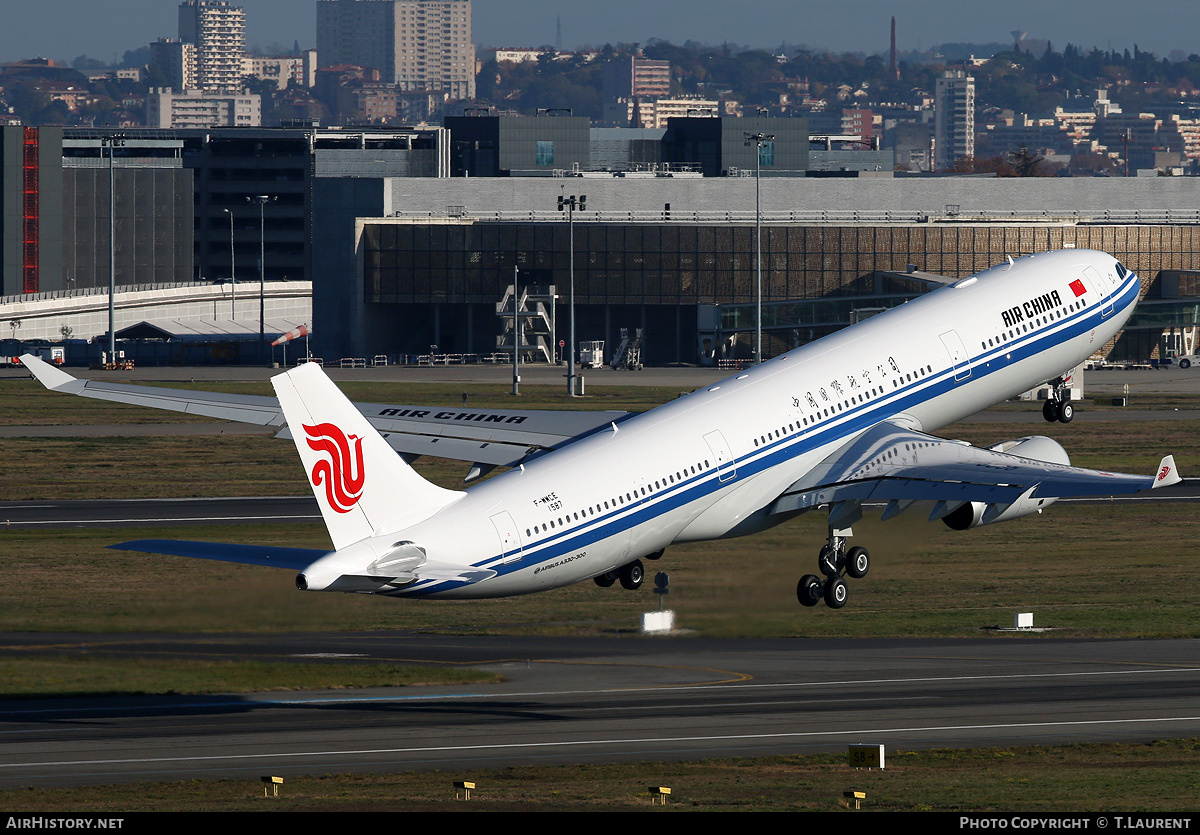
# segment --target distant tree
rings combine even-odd
[[[1072,156],[1068,169],[1072,176],[1110,176],[1116,174],[1117,162],[1108,156],[1099,154],[1077,154]]]
[[[148,64],[152,59],[152,51],[148,45],[135,50],[130,50],[125,52],[120,64],[122,68],[142,67]]]
[[[25,124],[38,124],[37,117],[50,103],[49,96],[33,85],[28,83],[20,82],[8,86],[5,92],[7,102],[17,117]]]
[[[276,81],[261,78],[251,75],[242,76],[242,87],[248,90],[252,94],[256,94],[262,96],[264,109],[279,90]]]
[[[476,77],[476,95],[479,99],[490,100],[494,97],[499,81],[499,72],[497,63],[493,58],[483,63],[479,72]]]
[[[1014,170],[1003,157],[998,156],[989,158],[964,157],[957,160],[951,169],[952,173],[969,174],[992,174],[998,177],[1008,177],[1015,176]]]
[[[32,124],[40,125],[67,126],[76,124],[78,119],[63,100],[53,100],[46,106],[32,115]]]
[[[146,88],[169,87],[171,81],[168,75],[158,63],[150,63],[145,67],[142,79]]]
[[[81,108],[78,114],[78,119],[82,124],[101,125],[113,123],[116,119],[115,112],[119,106],[114,100],[106,96],[99,96],[91,102]]]
[[[1032,177],[1043,176],[1043,169],[1044,158],[1029,151],[1024,144],[1019,149],[1008,154],[1008,163],[1016,177]]]
[[[105,67],[105,63],[97,59],[90,58],[83,53],[71,61],[71,66],[76,69],[82,70],[89,69],[97,69]]]

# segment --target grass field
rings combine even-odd
[[[897,636],[975,637],[1011,623],[1015,611],[1034,611],[1037,624],[1074,637],[1195,637],[1200,635],[1195,589],[1200,587],[1200,563],[1190,547],[1147,547],[1147,529],[1164,543],[1189,542],[1195,522],[1186,512],[1166,512],[1151,505],[1056,506],[1040,516],[965,532],[952,532],[913,513],[884,524],[873,516],[856,526],[856,538],[876,555],[870,577],[851,583],[851,602],[841,611],[799,608],[793,592],[799,575],[813,570],[816,550],[824,536],[823,518],[811,514],[751,538],[678,546],[647,569],[671,574],[671,605],[681,629],[712,636],[878,637]],[[288,571],[115,551],[103,547],[133,536],[327,547],[321,525],[241,526],[223,528],[24,530],[0,531],[8,581],[0,587],[0,604],[7,630],[110,632],[255,632],[392,629],[478,634],[606,635],[635,629],[641,612],[656,605],[648,586],[635,593],[583,583],[533,596],[481,601],[399,601],[373,597],[296,592]]]
[[[914,752],[889,751],[885,771],[848,769],[844,754],[646,763],[527,767],[480,771],[287,777],[278,798],[265,798],[257,778],[146,785],[112,785],[70,789],[19,789],[0,791],[0,806],[8,813],[38,812],[118,814],[139,811],[431,812],[632,811],[668,813],[694,811],[835,811],[847,809],[843,791],[865,791],[864,811],[1075,813],[1174,813],[1194,809],[1200,769],[1200,741],[1192,739],[1137,745],[1092,744],[976,750],[944,749]],[[478,786],[471,801],[455,800],[454,780],[473,780]],[[646,790],[650,785],[671,787],[671,798],[665,806],[655,806]]]
[[[1194,536],[1190,506],[1146,504],[1100,506],[1058,505],[1037,516],[960,533],[927,522],[920,506],[885,524],[872,512],[855,527],[856,539],[874,554],[871,577],[851,584],[851,602],[841,612],[797,607],[794,581],[815,566],[815,554],[825,534],[823,514],[810,514],[753,537],[674,547],[647,571],[668,570],[674,587],[670,602],[683,628],[714,636],[974,636],[1010,622],[1014,610],[1034,611],[1038,622],[1067,634],[1103,637],[1188,637],[1200,634],[1193,589],[1200,587],[1200,563],[1185,546]],[[352,595],[301,594],[293,589],[290,572],[107,550],[104,546],[130,538],[174,538],[329,547],[322,525],[111,529],[0,530],[8,582],[0,585],[0,608],[6,630],[123,632],[128,631],[262,631],[404,629],[490,633],[601,634],[632,629],[653,597],[585,583],[539,595],[492,601],[397,601]],[[264,436],[176,436],[158,437],[2,438],[6,499],[309,494],[292,444]],[[1057,437],[1078,465],[1149,474],[1164,453],[1174,452],[1182,474],[1200,473],[1200,451],[1194,443],[1200,421],[954,424],[939,434],[982,444],[1037,432]],[[32,380],[6,380],[0,387],[0,424],[25,425],[54,416],[71,423],[128,423],[147,416],[178,415],[48,393]],[[513,406],[503,387],[348,383],[346,392],[358,401],[455,403],[465,387],[471,404]],[[520,406],[645,409],[679,392],[653,388],[597,389],[585,400],[570,400],[551,387],[526,386]],[[460,487],[464,464],[423,458],[416,463],[426,476],[448,487]],[[266,383],[194,386],[265,394]],[[1037,408],[1026,404],[1002,404],[1001,410]]]

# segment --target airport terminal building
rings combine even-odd
[[[587,194],[587,211],[576,214],[573,228],[577,340],[617,342],[621,329],[644,328],[644,361],[698,363],[751,355],[756,285],[755,179],[638,177],[583,177],[325,182],[329,199],[315,199],[316,220],[314,313],[322,351],[332,356],[426,354],[434,344],[444,353],[494,352],[502,324],[496,306],[516,277],[519,287],[557,287],[562,323],[568,278],[571,229],[556,208],[557,196]],[[1110,348],[1115,358],[1146,359],[1161,352],[1164,328],[1195,324],[1200,263],[1200,181],[1191,178],[1077,179],[866,178],[764,178],[761,183],[765,355],[774,355],[937,286],[937,277],[959,278],[1017,256],[1065,247],[1096,248],[1112,253],[1137,272],[1144,287],[1141,315]]]

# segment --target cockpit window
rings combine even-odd
[[[1116,262],[1116,269],[1119,279],[1123,280],[1129,272],[1120,262]]]

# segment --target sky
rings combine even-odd
[[[883,53],[888,46],[890,16],[897,16],[899,49],[923,49],[946,42],[1008,42],[1014,29],[1026,30],[1031,38],[1050,40],[1059,50],[1068,42],[1085,47],[1131,49],[1135,45],[1165,57],[1174,48],[1187,53],[1200,52],[1200,20],[1194,0],[1150,0],[1144,4],[1121,0],[853,0],[814,2],[801,0],[473,0],[473,27],[475,42],[488,46],[537,46],[555,43],[556,17],[561,16],[563,47],[661,39],[680,44],[689,39],[716,44],[727,42],[771,49],[785,42],[836,51]],[[163,36],[178,36],[177,0],[0,0],[0,62],[37,56],[70,60],[81,54],[108,61]],[[248,43],[265,47],[270,44],[315,46],[315,0],[238,0],[248,17]]]

